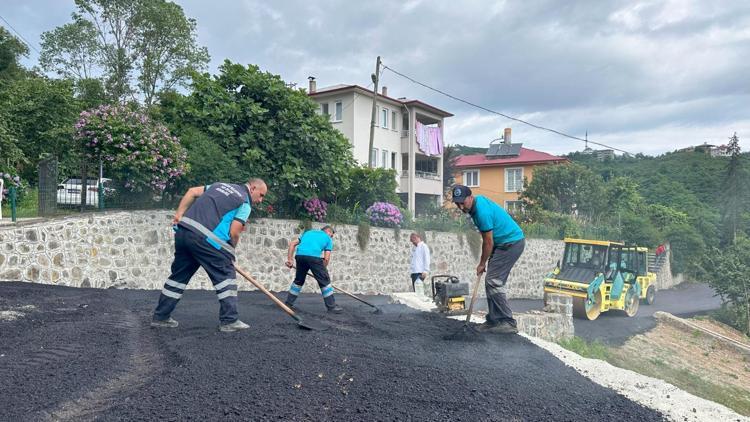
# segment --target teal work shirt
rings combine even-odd
[[[474,196],[474,204],[470,214],[473,221],[480,232],[486,232],[492,230],[494,244],[497,245],[516,242],[524,238],[523,232],[519,226],[505,210],[497,204],[481,195]]]
[[[308,230],[299,238],[300,242],[297,248],[296,253],[297,256],[308,256],[321,258],[323,251],[332,251],[333,247],[333,242],[330,236],[325,232],[321,230]]]

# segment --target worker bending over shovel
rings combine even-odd
[[[452,191],[452,200],[462,212],[469,214],[482,236],[482,250],[480,260],[476,270],[477,277],[486,271],[485,282],[488,310],[486,317],[486,322],[478,327],[478,331],[507,334],[517,333],[517,323],[512,314],[507,298],[507,289],[506,284],[510,271],[524,250],[525,244],[524,234],[521,229],[507,212],[497,204],[482,195],[474,196],[468,187],[461,185],[455,185]]]
[[[307,230],[301,236],[290,243],[288,250],[286,265],[290,269],[295,267],[296,261],[296,273],[295,278],[290,287],[285,303],[289,308],[293,306],[305,282],[308,271],[311,271],[319,285],[325,304],[329,312],[338,314],[343,312],[343,308],[335,304],[334,291],[327,268],[330,261],[333,244],[334,229],[328,225],[319,230]],[[294,255],[295,262],[291,261]]]
[[[251,179],[245,184],[215,183],[211,185],[190,188],[183,197],[179,204],[172,223],[175,230],[175,252],[170,275],[163,287],[151,324],[155,327],[177,327],[178,323],[171,316],[188,283],[199,267],[203,267],[214,286],[220,303],[219,330],[223,332],[230,332],[249,328],[249,326],[238,319],[236,274],[233,264],[235,257],[234,248],[238,245],[240,235],[250,215],[252,205],[260,204],[267,192],[267,186],[262,179]]]

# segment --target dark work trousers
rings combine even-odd
[[[287,296],[286,303],[293,305],[299,294],[306,279],[308,271],[311,271],[319,285],[325,305],[329,308],[334,308],[335,304],[334,292],[327,269],[322,258],[318,257],[297,255],[295,258],[296,264],[296,272],[295,279],[291,285]]]
[[[156,308],[154,312],[154,320],[164,320],[168,319],[182,296],[188,283],[199,267],[203,267],[216,290],[220,305],[219,319],[221,324],[229,324],[238,320],[236,273],[232,262],[233,258],[229,253],[215,248],[207,242],[205,236],[191,231],[180,226],[175,234],[175,249],[174,260],[171,267],[171,274],[165,283]]]
[[[496,245],[488,261],[485,279],[486,294],[488,303],[488,313],[485,320],[490,324],[507,323],[515,327],[517,323],[513,316],[507,300],[507,289],[506,284],[510,271],[521,255],[525,247],[525,239],[519,241],[511,244]]]

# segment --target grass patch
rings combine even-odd
[[[561,340],[558,344],[566,349],[574,352],[584,357],[608,361],[611,357],[611,353],[609,347],[597,340],[593,342],[588,342],[584,339],[575,335],[573,338]]]

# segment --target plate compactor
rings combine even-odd
[[[436,305],[438,312],[449,314],[464,314],[466,309],[465,296],[470,294],[469,283],[461,282],[456,276],[448,275],[436,275],[431,277],[432,298]]]

